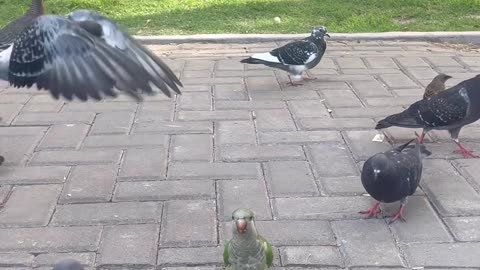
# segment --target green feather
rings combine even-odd
[[[228,250],[230,243],[230,241],[227,241],[225,244],[225,246],[223,256],[225,266],[229,266],[230,265],[229,258],[229,254]]]
[[[273,264],[273,249],[271,245],[266,239],[259,235],[257,235],[257,239],[261,242],[266,253],[266,259],[267,267],[271,267]]]

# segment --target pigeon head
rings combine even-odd
[[[77,22],[86,21],[93,21],[101,19],[99,14],[88,10],[80,9],[69,14],[68,17],[70,19]]]
[[[256,231],[255,230],[254,223],[254,218],[255,220],[254,214],[251,210],[243,208],[238,208],[240,209],[235,210],[232,215],[232,220],[234,224],[234,228],[233,230],[234,234],[245,234],[245,233],[249,234]]]
[[[60,262],[54,266],[53,270],[84,270],[84,268],[78,261],[71,259],[67,259]]]
[[[453,77],[445,74],[440,74],[436,76],[433,80],[440,81],[444,83],[449,79]]]
[[[313,29],[311,35],[313,38],[318,39],[324,39],[325,36],[331,37],[330,36],[327,32],[327,28],[323,26],[319,26],[314,28]]]

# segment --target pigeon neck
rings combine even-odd
[[[39,16],[39,15],[43,15],[45,10],[44,9],[43,0],[32,0],[32,4],[30,10],[30,12],[31,14]]]

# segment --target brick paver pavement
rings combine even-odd
[[[0,269],[46,269],[61,258],[73,257],[92,267],[134,269],[216,269],[222,266],[222,244],[230,235],[230,214],[236,207],[250,207],[256,212],[259,230],[275,245],[277,269],[297,267],[320,269],[395,269],[421,267],[432,269],[480,269],[480,159],[467,160],[452,152],[455,148],[445,131],[431,132],[427,145],[434,153],[425,163],[421,188],[410,200],[406,210],[407,223],[399,222],[390,226],[382,219],[364,220],[357,212],[371,206],[372,200],[365,195],[358,176],[362,162],[374,153],[412,138],[413,130],[394,128],[385,130],[388,139],[383,143],[373,142],[375,121],[406,106],[421,97],[424,88],[437,72],[444,72],[455,77],[446,83],[450,86],[480,73],[480,59],[478,52],[457,47],[443,47],[426,43],[376,42],[331,43],[321,64],[310,73],[319,79],[298,87],[288,87],[286,74],[266,67],[240,64],[238,60],[251,53],[268,50],[278,44],[193,44],[152,46],[180,76],[185,86],[182,96],[170,100],[161,95],[150,97],[143,104],[137,104],[125,97],[98,103],[88,103],[55,101],[48,94],[32,90],[12,90],[2,83],[0,97],[0,150],[7,160],[0,170],[0,201],[7,203],[0,211]],[[464,129],[461,136],[467,146],[479,152],[480,126],[478,122]],[[395,211],[399,204],[385,206],[387,212]]]

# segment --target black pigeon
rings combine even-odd
[[[461,145],[458,138],[461,128],[480,119],[480,75],[477,75],[431,97],[416,102],[400,113],[389,116],[377,123],[375,129],[381,129],[396,126],[408,128],[424,128],[418,142],[423,143],[424,137],[429,130],[448,130],[453,140],[459,148],[461,154],[466,158],[477,157]]]
[[[248,58],[241,60],[240,63],[257,64],[261,64],[286,71],[293,75],[296,80],[302,79],[302,74],[306,71],[313,68],[320,62],[326,50],[327,45],[325,40],[325,36],[330,37],[325,26],[320,26],[313,29],[310,36],[302,40],[291,42],[281,47],[275,49],[269,52],[263,53],[255,54]],[[289,75],[290,84],[295,85],[302,85],[299,83],[294,83]]]
[[[362,170],[361,179],[363,185],[366,190],[377,202],[370,210],[359,212],[362,214],[367,214],[367,218],[375,216],[379,210],[380,203],[390,203],[400,201],[401,206],[396,214],[390,219],[390,224],[399,219],[404,220],[404,208],[407,202],[407,198],[415,193],[421,178],[422,170],[422,159],[423,155],[427,156],[431,154],[424,146],[417,141],[415,147],[407,147],[414,139],[405,144],[391,150],[376,154],[368,159],[365,163]]]
[[[60,262],[54,266],[53,270],[84,270],[84,268],[78,261],[71,259],[67,259]]]

